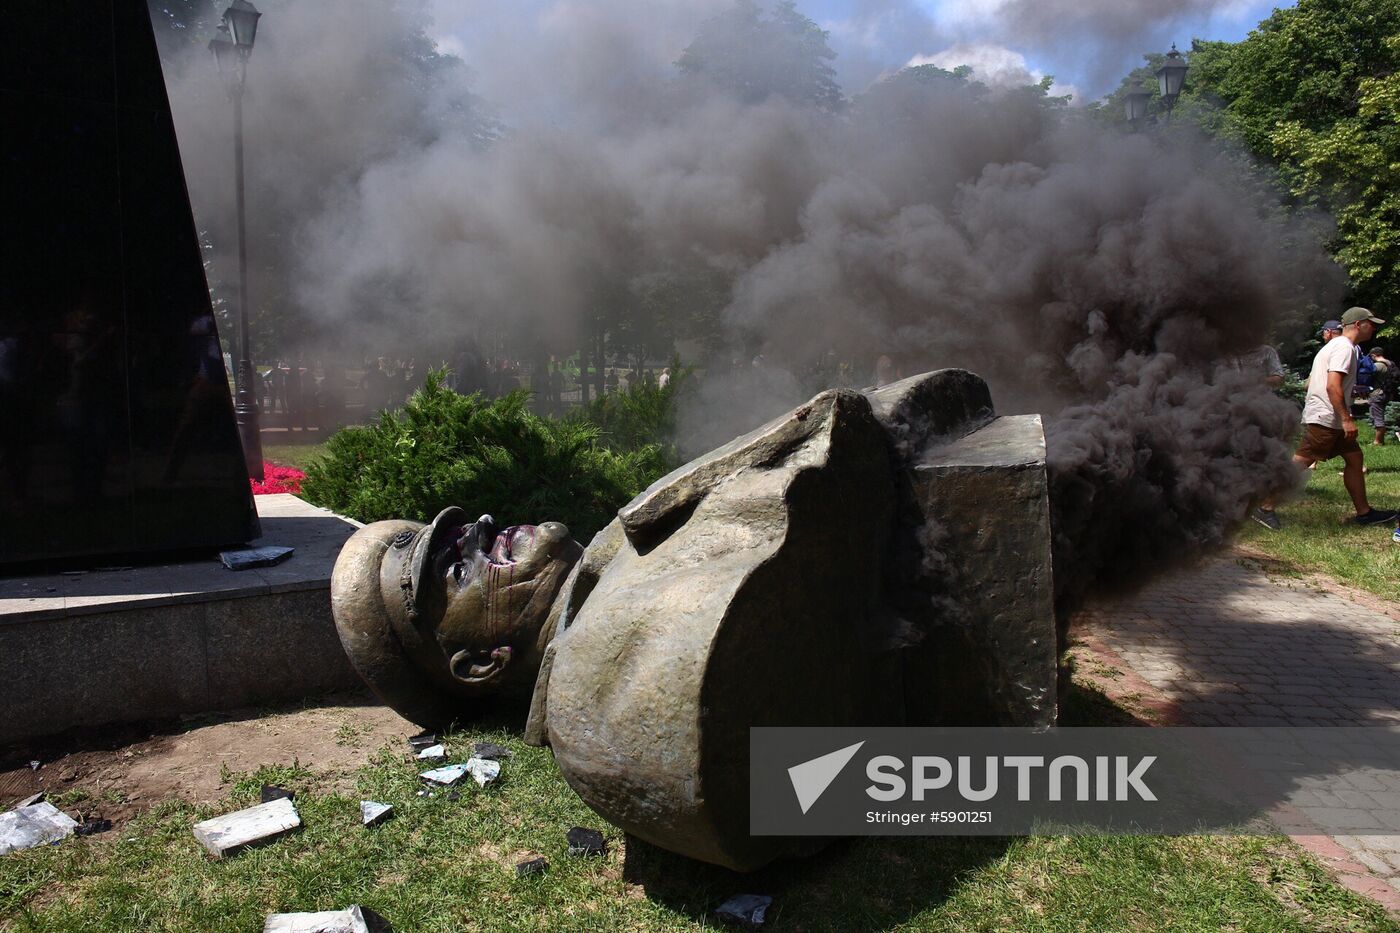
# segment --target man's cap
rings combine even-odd
[[[1332,331],[1337,331],[1341,329],[1341,323],[1336,320],[1328,320],[1322,325],[1321,332]]]
[[[1346,311],[1341,319],[1341,325],[1346,326],[1364,321],[1369,321],[1377,325],[1383,325],[1386,321],[1374,316],[1370,310],[1362,307],[1354,307]]]

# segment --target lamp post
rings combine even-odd
[[[1165,63],[1155,72],[1159,82],[1160,94],[1167,112],[1167,121],[1170,122],[1175,103],[1181,92],[1188,67],[1182,55],[1173,43],[1172,49],[1167,53]]]
[[[248,317],[247,260],[245,215],[242,105],[247,63],[253,46],[260,14],[249,0],[234,0],[224,12],[218,32],[209,45],[234,105],[235,125],[235,172],[239,267],[239,358],[236,369],[234,410],[249,476],[258,481],[265,479],[260,439],[259,404],[254,391],[255,371],[251,360]]]
[[[1137,127],[1146,119],[1151,94],[1138,81],[1124,97],[1127,119],[1132,126]]]

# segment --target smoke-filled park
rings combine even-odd
[[[5,115],[0,357],[0,929],[45,931],[878,930],[1395,930],[1400,919],[1400,414],[1400,0],[652,0],[88,0],[19,0],[0,88]]]

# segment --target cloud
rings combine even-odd
[[[1007,47],[988,43],[961,43],[935,53],[916,55],[906,63],[906,68],[929,64],[948,70],[965,65],[972,68],[975,79],[992,88],[1015,88],[1039,83],[1046,76],[1044,72],[1031,67],[1023,54]],[[1082,100],[1080,93],[1075,86],[1056,82],[1053,92],[1056,96],[1071,95],[1077,103]]]
[[[922,48],[935,47],[945,43],[931,15],[917,0],[854,0],[845,6],[842,16],[824,19],[819,26],[829,33],[831,46],[839,53],[835,64],[840,82],[848,94],[860,94],[873,82],[889,73],[892,63],[903,61]]]
[[[1184,45],[1191,37],[1187,32],[1208,29],[1214,21],[1235,23],[1258,12],[1258,0],[945,0],[934,9],[933,18],[938,28],[958,43],[998,45],[1027,50],[1038,59],[1075,63],[1075,79],[1087,82],[1094,93],[1101,93],[1116,83],[1127,64],[1149,49],[1163,49],[1174,40]]]

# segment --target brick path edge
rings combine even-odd
[[[1082,651],[1101,664],[1118,672],[1118,677],[1095,676],[1092,671],[1080,671],[1081,677],[1117,704],[1131,712],[1141,710],[1148,715],[1140,718],[1146,726],[1190,726],[1176,704],[1143,678],[1115,651],[1107,645],[1092,631],[1071,629],[1069,651],[1073,654]],[[1316,859],[1345,888],[1376,902],[1394,915],[1400,915],[1400,892],[1372,873],[1331,837],[1320,833],[1287,833],[1289,839]],[[1302,814],[1290,813],[1290,818],[1296,826]],[[1348,592],[1340,595],[1352,597],[1354,593]]]

